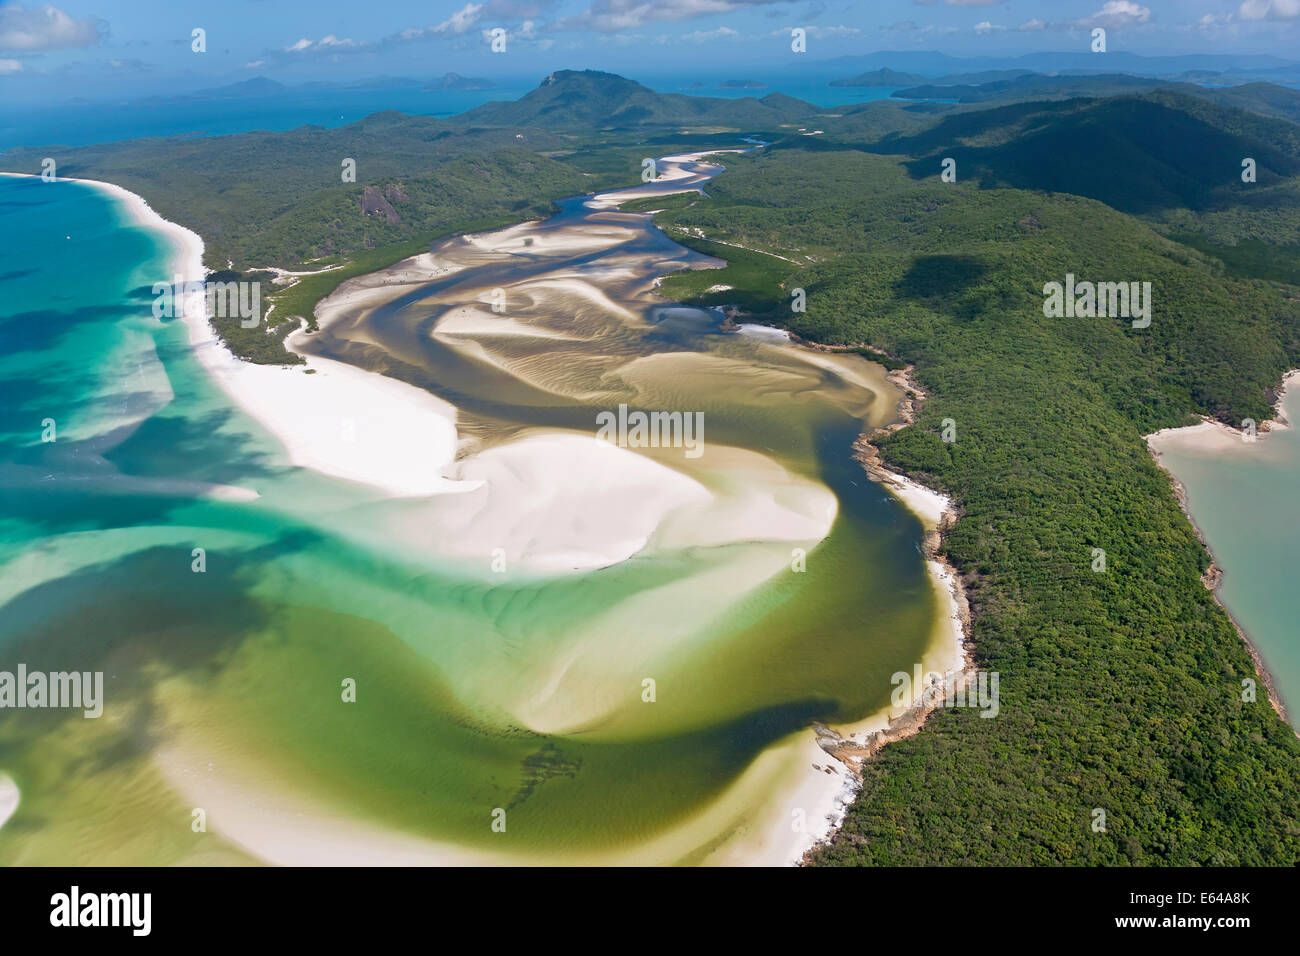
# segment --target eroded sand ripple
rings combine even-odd
[[[0,834],[0,858],[81,862],[787,862],[821,827],[845,781],[812,740],[814,719],[846,727],[888,706],[893,675],[936,648],[937,600],[917,547],[921,526],[851,460],[851,444],[864,427],[894,420],[899,394],[877,365],[796,348],[780,337],[721,333],[719,315],[662,301],[651,290],[663,272],[719,265],[668,240],[645,215],[618,212],[620,199],[700,184],[717,169],[688,160],[662,163],[670,183],[567,202],[553,219],[449,240],[388,270],[348,282],[318,311],[322,331],[291,337],[313,372],[239,368],[234,398],[281,440],[281,467],[267,437],[189,436],[185,454],[211,456],[226,481],[231,449],[258,449],[241,475],[261,496],[244,503],[205,497],[160,521],[115,519],[56,538],[25,556],[8,620],[27,648],[60,649],[116,675],[105,720],[0,726],[23,806]],[[702,444],[693,447],[622,448],[596,438],[598,415],[619,408],[703,416]],[[205,381],[177,390],[177,414],[225,416]],[[188,548],[197,540],[211,549],[208,573],[190,574]],[[21,845],[5,842],[26,813],[45,822]],[[190,831],[193,807],[207,808],[208,832]],[[357,680],[356,703],[340,700],[343,679]],[[505,833],[491,829],[496,810],[510,818]],[[807,816],[808,831],[792,830],[793,812]]]

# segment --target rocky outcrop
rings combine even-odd
[[[401,222],[400,218],[392,206],[377,187],[365,186],[361,200],[361,213],[366,216],[377,215],[383,216],[388,224],[396,224]]]

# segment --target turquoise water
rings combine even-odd
[[[309,124],[332,128],[352,123],[380,110],[396,110],[417,115],[450,116],[494,100],[514,100],[536,86],[536,78],[505,81],[497,89],[480,91],[437,90],[428,92],[417,88],[310,91],[288,90],[270,97],[161,102],[136,99],[122,101],[31,106],[16,102],[0,106],[0,147],[51,145],[80,145],[153,136],[210,136],[260,130],[281,131]]]
[[[1185,486],[1190,510],[1224,574],[1218,596],[1252,640],[1273,677],[1292,724],[1300,729],[1300,592],[1295,583],[1300,562],[1300,482],[1300,430],[1294,427],[1261,435],[1255,443],[1232,443],[1228,448],[1209,453],[1181,446],[1162,451],[1162,462]],[[1300,391],[1292,384],[1283,408],[1290,422],[1300,422]]]
[[[635,560],[601,571],[546,579],[490,576],[391,544],[383,530],[417,505],[291,466],[279,444],[232,404],[195,360],[183,325],[153,318],[151,285],[171,274],[166,242],[126,222],[118,205],[86,185],[0,177],[0,550],[0,669],[103,671],[106,701],[102,720],[52,709],[0,713],[0,771],[18,783],[22,804],[0,831],[0,864],[292,863],[315,851],[336,864],[377,859],[394,843],[428,861],[698,862],[754,820],[809,764],[797,747],[814,719],[853,723],[888,704],[892,674],[929,652],[939,609],[916,548],[921,526],[890,497],[849,472],[850,421],[832,405],[819,414],[839,429],[807,454],[808,475],[846,493],[831,535],[808,556],[813,574],[777,574],[758,589],[731,570],[771,545],[744,543]],[[531,731],[516,714],[556,683],[573,701],[624,700],[601,721],[556,734]],[[736,585],[725,614],[692,620],[672,596],[730,576]],[[646,707],[640,683],[651,660],[662,701]],[[255,501],[221,500],[207,492],[222,485],[258,492]],[[489,828],[496,809],[509,813],[509,837]],[[303,835],[291,848],[269,839],[287,827]],[[356,681],[357,703],[341,700],[342,681]],[[658,612],[643,599],[657,587],[665,597]],[[197,809],[209,814],[207,831],[190,826]],[[775,808],[787,833],[789,809]]]
[[[154,136],[211,136],[259,130],[285,130],[308,124],[334,129],[383,110],[441,117],[453,116],[492,101],[514,101],[536,87],[545,71],[534,76],[503,78],[496,89],[476,91],[441,90],[429,91],[409,87],[305,92],[291,89],[269,97],[167,102],[131,101],[30,106],[17,102],[0,105],[0,149],[17,146],[80,145]],[[679,78],[643,78],[642,82],[659,92],[721,98],[761,97],[777,91],[827,108],[889,97],[893,89],[852,89],[827,86],[827,77],[769,76],[762,73],[705,80],[700,86],[684,84]],[[719,83],[731,78],[764,82],[762,89],[720,88]]]

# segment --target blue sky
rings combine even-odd
[[[803,27],[808,34],[808,60],[885,50],[938,50],[960,56],[1003,55],[1041,51],[1086,50],[1092,26],[1106,26],[1110,49],[1145,53],[1266,53],[1300,59],[1300,0],[877,0],[855,3],[813,0],[484,0],[480,3],[391,0],[228,0],[193,4],[182,0],[58,0],[53,4],[0,0],[0,96],[57,91],[70,96],[191,88],[264,75],[289,83],[315,79],[346,80],[383,74],[428,77],[452,71],[471,76],[540,75],[558,68],[598,68],[639,75],[689,71],[706,66],[724,71],[758,63],[770,68],[790,58],[790,27]],[[506,54],[492,54],[484,33],[495,26],[507,30]],[[206,29],[206,53],[191,52],[191,30]]]

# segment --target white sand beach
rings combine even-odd
[[[1178,502],[1212,561],[1201,581],[1235,625],[1254,662],[1273,708],[1288,723],[1295,704],[1288,706],[1264,653],[1274,653],[1279,634],[1288,634],[1288,625],[1257,611],[1274,595],[1286,595],[1290,581],[1266,578],[1293,566],[1287,549],[1278,547],[1278,540],[1268,541],[1273,526],[1287,540],[1285,503],[1293,496],[1294,481],[1274,487],[1260,478],[1279,466],[1290,473],[1294,446],[1288,435],[1291,425],[1286,413],[1286,402],[1300,377],[1300,368],[1284,375],[1270,419],[1256,424],[1254,430],[1234,428],[1205,416],[1195,425],[1164,429],[1146,436],[1147,445],[1158,466],[1169,475]],[[1268,507],[1252,516],[1249,510],[1235,517],[1253,541],[1251,551],[1267,557],[1253,567],[1229,538],[1222,537],[1223,498],[1215,500],[1213,483],[1209,483],[1208,502],[1198,505],[1199,517],[1192,507],[1192,490],[1206,491],[1208,486],[1196,465],[1214,472],[1225,468],[1237,472],[1241,493],[1253,496],[1253,503],[1277,502],[1280,507]],[[1240,597],[1238,588],[1259,581],[1254,599]],[[1269,516],[1252,528],[1249,521],[1259,522],[1261,514]],[[1248,621],[1256,636],[1246,629]],[[1220,553],[1228,556],[1221,565]]]
[[[925,662],[925,669],[939,673],[949,678],[961,672],[965,666],[968,648],[965,622],[969,620],[969,605],[964,591],[952,566],[943,560],[928,557],[926,563],[941,603],[942,615],[937,627],[936,636]],[[951,498],[902,475],[890,471],[891,482],[884,486],[919,518],[928,533],[941,532],[956,516]]]
[[[928,530],[940,527],[951,509],[951,499],[902,475],[894,475],[894,484],[886,486],[911,511],[920,518]]]
[[[759,339],[790,342],[790,333],[786,330],[770,326],[754,324],[739,324],[738,329],[739,334]]]
[[[789,744],[793,755],[780,797],[763,805],[757,814],[742,825],[742,832],[713,852],[705,862],[715,865],[782,866],[799,865],[807,851],[831,838],[842,822],[860,787],[856,764],[846,764],[821,748],[816,731],[805,731]],[[965,621],[969,619],[969,607],[953,569],[942,561],[926,560],[942,610],[932,645],[921,664],[922,673],[941,674],[945,687],[951,687],[966,676],[967,640]],[[918,694],[902,712],[885,708],[851,725],[834,728],[842,744],[865,748],[874,736],[911,723],[927,705]],[[936,523],[947,513],[948,499],[916,484],[925,495],[912,493],[909,507],[930,528],[938,499],[941,504]],[[771,761],[781,748],[773,748],[762,759]]]
[[[1291,426],[1285,414],[1285,402],[1288,392],[1300,379],[1300,370],[1292,370],[1285,374],[1274,406],[1271,420],[1257,424],[1254,436],[1241,429],[1231,427],[1215,419],[1204,417],[1198,423],[1183,427],[1162,429],[1145,437],[1148,445],[1158,461],[1162,452],[1175,449],[1186,454],[1217,456],[1225,454],[1260,453],[1265,452],[1270,432],[1285,431]]]
[[[393,496],[422,495],[464,490],[441,473],[454,458],[456,449],[455,408],[422,390],[336,362],[312,357],[305,368],[257,365],[238,360],[219,339],[203,313],[202,294],[192,294],[185,303],[184,320],[196,357],[233,401],[283,443],[291,464],[369,485]],[[195,233],[158,215],[143,198],[114,184],[76,179],[117,199],[138,224],[166,236],[176,250],[171,272],[185,282],[201,282],[205,276],[202,239]],[[224,490],[216,494],[248,496],[256,492],[246,489],[240,492]]]
[[[694,188],[700,183],[706,181],[708,177],[700,172],[686,168],[687,164],[698,164],[706,166],[716,172],[719,168],[716,164],[702,163],[702,157],[724,153],[743,153],[745,149],[720,149],[700,152],[678,154],[658,158],[656,166],[657,177],[643,187],[631,187],[598,194],[588,199],[584,204],[590,209],[612,209],[624,202],[636,199],[667,195],[673,191],[661,188],[666,184],[678,184],[683,192]]]
[[[509,562],[546,574],[605,568],[649,549],[675,550],[780,542],[814,545],[828,534],[837,510],[834,495],[819,483],[795,476],[769,458],[743,449],[712,445],[700,466],[675,465],[572,432],[541,429],[458,459],[457,408],[422,389],[335,361],[305,354],[306,367],[257,366],[237,359],[217,338],[196,297],[183,312],[193,353],[231,399],[283,445],[288,463],[362,485],[391,498],[439,497],[418,521],[394,510],[394,533],[424,541],[444,555],[487,562],[498,548]],[[783,749],[763,754],[748,778],[784,777],[779,794],[770,795],[730,861],[767,865],[792,864],[833,830],[853,792],[853,774],[821,749],[811,729]],[[467,237],[454,257],[414,256],[394,268],[343,283],[318,309],[322,329],[351,311],[391,299],[397,287],[430,281],[499,254],[569,254],[611,247],[627,234],[617,225],[584,238],[523,224],[494,233]],[[932,559],[927,564],[945,609],[925,669],[956,673],[964,666],[963,600],[950,567]],[[172,272],[185,281],[203,280],[203,242],[194,232],[160,218],[141,197],[111,184],[83,181],[120,200],[139,224],[164,234],[176,249]],[[233,798],[223,804],[245,835],[234,841],[275,862],[326,862],[305,848],[320,829],[273,837],[277,824],[256,820]],[[479,346],[478,337],[513,339],[538,334],[537,328],[467,306],[433,334]],[[607,702],[559,694],[537,698],[525,721],[528,726],[561,732],[601,714]],[[931,529],[940,527],[952,505],[944,496],[899,476],[891,491]],[[374,862],[427,862],[432,849],[368,834],[338,842],[338,853],[363,844],[374,847]],[[623,310],[585,276],[553,276],[535,284],[535,294],[585,297],[603,311]],[[662,160],[662,181],[688,185],[706,178],[681,166],[707,154],[684,154]],[[740,578],[751,588],[788,565],[788,543],[783,557],[757,556]],[[664,191],[632,189],[595,196],[586,205],[611,208],[628,199]],[[806,360],[859,385],[841,357],[815,355]],[[877,715],[843,731],[854,739],[888,723],[888,716]],[[176,776],[180,754],[159,752],[159,762]],[[785,335],[752,327],[748,334],[777,342]],[[806,827],[790,827],[791,806],[804,812]],[[485,350],[485,360],[522,377],[519,371]],[[734,570],[717,574],[716,589],[723,594]],[[719,804],[710,811],[715,822],[736,810]],[[224,489],[216,493],[248,497],[256,489]],[[285,341],[290,349],[307,333],[299,331]],[[646,646],[647,655],[670,648]]]
[[[826,533],[835,510],[824,501],[792,509],[775,491],[786,479],[782,468],[771,490],[754,489],[741,498],[717,496],[678,472],[634,452],[575,435],[539,435],[457,462],[456,408],[421,389],[332,360],[306,355],[306,367],[265,366],[240,361],[220,342],[194,296],[186,304],[184,319],[195,355],[233,401],[283,444],[290,463],[330,476],[364,484],[394,497],[464,494],[464,507],[438,509],[418,533],[450,556],[485,558],[499,546],[508,560],[542,572],[589,570],[623,561],[642,549],[671,515],[663,540],[677,546],[709,545],[753,537],[752,527],[767,527],[771,538],[816,542]],[[319,309],[323,326],[351,309],[392,296],[395,282],[421,282],[462,268],[425,254],[403,261],[390,273],[371,274],[346,283]],[[186,282],[203,279],[203,241],[193,232],[159,217],[141,197],[114,185],[83,181],[117,198],[139,224],[167,235],[177,252],[172,271]],[[602,293],[576,278],[538,283],[593,298],[603,307],[614,307]],[[458,332],[479,331],[496,316],[466,314]],[[505,229],[505,235],[476,240],[489,253],[518,239]],[[247,500],[257,496],[254,489],[213,488],[206,493]],[[596,245],[621,241],[620,230],[610,230]],[[599,456],[599,469],[589,467],[588,457]],[[287,347],[307,333],[289,335]]]
[[[20,803],[21,795],[19,788],[13,778],[4,773],[0,773],[0,827],[4,826],[17,810]]]

